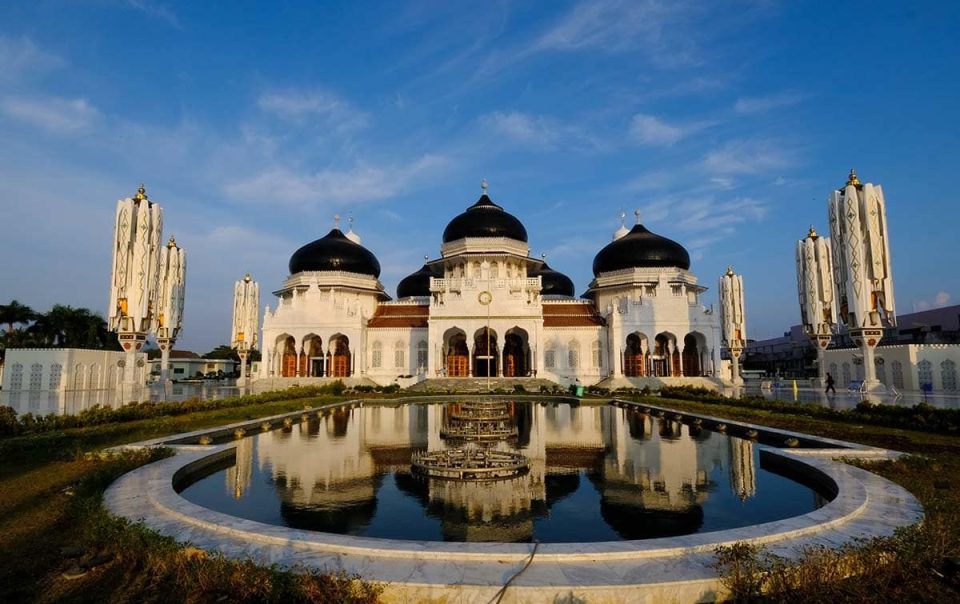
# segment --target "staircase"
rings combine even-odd
[[[405,392],[420,393],[469,393],[473,392],[482,393],[498,390],[513,393],[517,385],[522,386],[526,392],[535,394],[540,392],[542,387],[547,389],[560,388],[558,384],[549,380],[537,378],[490,378],[488,391],[488,378],[471,378],[441,378],[424,380],[406,389]]]

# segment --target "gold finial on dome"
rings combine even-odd
[[[251,273],[246,273],[243,279],[245,281],[243,282],[250,283],[252,280],[252,276],[249,274]]]
[[[812,224],[809,228],[808,235],[807,237],[811,239],[815,240],[819,238],[819,236],[815,229],[813,225]]]
[[[855,169],[851,168],[846,186],[853,186],[860,187],[861,183],[857,176]]]
[[[177,247],[176,241],[174,236],[172,235],[171,235],[168,241],[167,247],[169,248],[173,248]]]
[[[732,266],[733,265],[728,265],[726,273],[727,276],[734,276],[734,272]]]
[[[135,200],[140,201],[148,199],[145,189],[144,185],[142,182],[134,198]]]

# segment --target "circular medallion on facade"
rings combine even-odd
[[[492,294],[488,291],[482,291],[478,296],[478,301],[483,305],[489,305],[492,301]]]

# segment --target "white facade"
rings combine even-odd
[[[624,249],[610,252],[629,266],[606,271],[604,263],[594,263],[595,274],[584,299],[574,298],[573,283],[531,256],[522,224],[483,195],[478,203],[452,221],[445,232],[439,259],[428,260],[422,270],[401,282],[402,299],[391,301],[377,278],[379,267],[366,273],[341,270],[301,270],[290,275],[276,293],[277,303],[264,311],[262,343],[263,360],[256,375],[261,379],[327,377],[366,379],[380,384],[407,383],[429,378],[478,377],[544,378],[563,384],[639,385],[641,377],[689,384],[692,378],[720,379],[720,318],[700,299],[706,290],[688,268],[690,259],[680,246],[636,226],[632,232],[621,226],[609,248],[624,241]],[[335,229],[326,237],[301,248],[291,260],[291,269],[353,266],[352,248],[341,258],[344,234]],[[668,245],[682,251],[682,261],[660,267],[644,256],[645,245]],[[418,287],[404,286],[404,282],[421,274]],[[328,249],[337,257],[325,258],[321,252]],[[632,263],[631,249],[641,254]],[[303,252],[312,245],[317,252]]]
[[[127,357],[125,352],[64,348],[32,348],[28,349],[7,349],[2,387],[5,392],[29,391],[111,390],[120,386]],[[146,384],[146,353],[136,353],[134,373],[137,384]]]
[[[904,344],[876,347],[874,365],[878,381],[886,387],[902,391],[917,391],[928,385],[933,393],[960,394],[958,386],[958,372],[960,368],[960,344]],[[865,373],[861,348],[827,349],[824,354],[825,371],[832,373],[838,388],[849,387],[852,382],[863,381]]]

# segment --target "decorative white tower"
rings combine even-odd
[[[137,385],[136,353],[144,346],[147,334],[155,329],[157,303],[159,284],[159,265],[162,231],[162,207],[148,200],[143,184],[134,197],[118,201],[116,213],[112,270],[110,305],[108,311],[108,325],[110,330],[116,332],[121,346],[127,353],[123,373],[123,383],[127,385]]]
[[[875,350],[883,335],[883,328],[896,326],[894,295],[890,260],[887,221],[883,194],[880,185],[862,184],[852,169],[845,187],[833,192],[828,202],[833,256],[833,272],[840,318],[846,325],[856,345],[861,346],[864,368],[864,390],[882,387],[876,377]]]
[[[177,245],[175,238],[171,236],[165,248],[161,249],[159,278],[160,290],[158,303],[159,311],[157,316],[155,337],[161,353],[161,380],[164,384],[168,381],[169,355],[181,330],[184,304],[186,260],[184,250]]]
[[[241,362],[240,373],[240,381],[246,380],[246,360],[250,350],[257,347],[258,343],[259,319],[259,287],[248,272],[242,280],[235,283],[235,288],[232,329],[232,345],[237,351]]]
[[[741,385],[743,381],[740,375],[739,360],[746,341],[743,284],[742,276],[734,273],[732,267],[728,267],[727,272],[720,278],[719,285],[721,308],[722,335],[723,340],[731,355],[732,381],[735,385]]]
[[[830,343],[836,325],[836,302],[834,294],[832,251],[830,237],[820,237],[812,225],[806,238],[798,241],[796,251],[798,294],[804,331],[814,342],[817,350],[818,374],[822,384],[825,379],[824,352]]]

